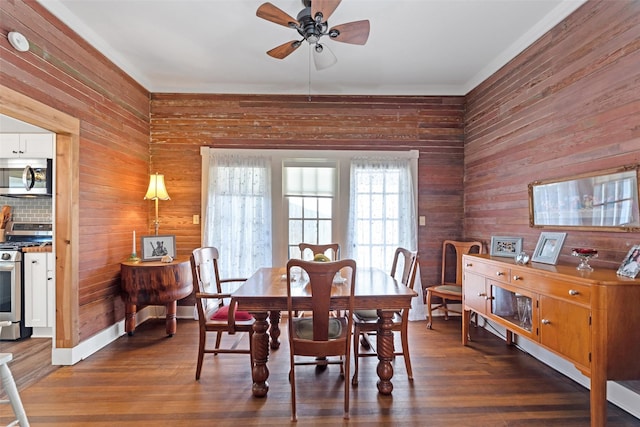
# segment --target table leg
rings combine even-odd
[[[177,327],[177,322],[176,318],[177,310],[177,301],[173,301],[166,304],[166,332],[169,337],[172,337],[176,333]]]
[[[279,325],[281,318],[281,311],[270,311],[270,329],[269,334],[271,338],[271,349],[275,350],[280,347],[280,343],[279,338],[281,334],[280,330]]]
[[[269,376],[269,371],[267,365],[269,350],[269,336],[267,333],[269,326],[267,320],[268,312],[251,312],[255,319],[253,326],[253,330],[252,345],[254,366],[252,370],[252,377],[253,381],[252,392],[255,397],[262,397],[266,396],[269,389],[267,380]]]
[[[130,337],[134,334],[136,323],[135,319],[136,315],[136,305],[127,303],[125,305],[125,331]]]
[[[391,379],[393,376],[393,368],[392,363],[394,356],[394,339],[392,330],[393,322],[393,311],[386,311],[378,310],[378,315],[377,348],[379,362],[377,368],[377,372],[379,379],[377,383],[377,387],[380,394],[388,395],[392,394],[393,386]]]

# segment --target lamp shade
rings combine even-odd
[[[164,175],[156,173],[151,175],[147,192],[143,199],[148,200],[146,199],[154,200],[171,200],[166,189],[164,179]]]
[[[317,70],[322,70],[330,67],[336,63],[337,59],[333,53],[326,45],[317,44],[312,47],[312,53],[315,66]]]

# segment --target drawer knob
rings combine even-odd
[[[513,278],[514,281],[521,280],[522,280],[522,277],[517,275],[514,275]]]
[[[482,292],[480,292],[476,295],[479,297],[483,297],[486,296],[486,293]]]
[[[502,276],[506,273],[499,271],[495,273],[497,274],[495,275],[500,276]]]
[[[489,296],[485,296],[485,300],[490,301],[488,300],[493,300],[494,298]]]
[[[568,293],[570,294],[568,295],[575,296],[579,294],[579,291],[572,289],[570,289]]]
[[[543,319],[542,318],[541,323],[545,325],[549,325],[551,322],[551,321],[547,319]]]
[[[470,267],[473,265],[470,263],[466,263],[465,265],[466,267]]]

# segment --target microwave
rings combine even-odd
[[[0,195],[12,197],[51,197],[53,184],[52,174],[53,170],[53,159],[4,158],[0,158]]]

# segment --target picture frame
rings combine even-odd
[[[638,244],[631,247],[631,248],[625,257],[617,271],[617,275],[625,277],[634,278],[640,273],[640,244]]]
[[[523,238],[519,237],[499,236],[492,236],[491,238],[490,255],[493,256],[506,257],[510,257],[515,258],[522,250],[523,242]]]
[[[162,257],[167,255],[175,259],[176,251],[176,247],[175,243],[176,239],[175,235],[150,235],[150,236],[141,236],[141,261],[160,261]]]
[[[537,243],[535,250],[532,257],[532,262],[544,263],[554,265],[556,264],[567,234],[568,233],[550,232],[542,232]]]

